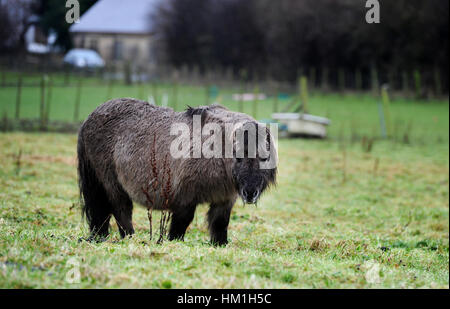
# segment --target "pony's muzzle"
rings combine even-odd
[[[259,198],[260,192],[258,189],[243,189],[241,193],[241,195],[244,201],[248,204],[254,204],[257,200]]]

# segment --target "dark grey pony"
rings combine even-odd
[[[183,123],[192,128],[194,115],[200,115],[203,124],[210,122],[222,125],[230,122],[235,123],[258,124],[254,119],[245,114],[230,111],[219,105],[214,105],[188,109],[184,112],[176,112],[171,109],[152,105],[147,102],[127,98],[111,100],[99,106],[80,127],[78,139],[78,166],[80,193],[82,198],[83,212],[89,224],[91,233],[90,239],[107,236],[109,232],[109,218],[114,215],[122,237],[133,234],[132,215],[133,201],[152,209],[167,209],[173,214],[168,236],[170,240],[178,239],[182,240],[188,226],[193,219],[196,206],[201,203],[209,203],[210,207],[207,215],[212,244],[223,245],[227,243],[227,231],[231,210],[238,196],[248,203],[254,203],[268,186],[275,183],[276,167],[269,169],[260,169],[258,165],[260,161],[267,160],[259,157],[229,158],[195,158],[191,157],[173,158],[170,152],[171,143],[179,136],[170,134],[171,126],[176,123]],[[266,138],[271,156],[277,156],[270,132]],[[233,138],[223,133],[222,140]]]

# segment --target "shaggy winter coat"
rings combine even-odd
[[[147,102],[131,99],[116,99],[104,103],[91,113],[80,129],[78,142],[79,174],[80,191],[83,198],[84,210],[91,229],[91,236],[104,236],[108,235],[109,219],[111,215],[115,216],[122,237],[133,233],[132,220],[132,200],[148,208],[159,209],[169,209],[173,214],[171,228],[169,234],[169,239],[183,239],[186,228],[191,221],[197,205],[201,203],[209,203],[211,208],[208,214],[209,224],[213,243],[223,244],[227,242],[226,235],[230,211],[240,192],[239,182],[236,178],[235,158],[182,158],[174,159],[170,154],[170,145],[177,135],[170,135],[171,126],[176,123],[185,123],[192,129],[193,115],[201,115],[202,123],[213,122],[218,124],[246,122],[257,123],[254,119],[245,114],[230,111],[219,105],[195,108],[190,108],[185,112],[176,112],[171,109],[152,105]],[[276,169],[265,171],[259,179],[264,182],[260,191],[275,181]],[[232,137],[223,136],[224,139]]]

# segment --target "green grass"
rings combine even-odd
[[[313,92],[310,96],[310,101],[308,105],[309,112],[316,115],[329,117],[333,121],[333,125],[329,129],[329,136],[336,139],[353,135],[376,137],[380,135],[380,126],[378,104],[379,99],[366,94],[322,94]],[[100,104],[110,98],[131,97],[147,100],[150,95],[155,96],[158,106],[163,101],[162,96],[167,95],[169,105],[179,111],[183,110],[188,106],[206,105],[207,101],[207,92],[204,86],[178,85],[176,105],[174,107],[174,86],[166,83],[157,83],[156,88],[151,84],[127,86],[120,82],[115,82],[112,92],[108,94],[108,86],[106,82],[91,78],[84,78],[81,94],[81,104],[78,120],[82,120]],[[448,120],[449,108],[448,101],[433,100],[425,101],[417,101],[400,98],[393,98],[390,108],[392,135],[400,139],[407,133],[409,138],[421,142],[449,142],[449,124]],[[77,89],[77,80],[74,76],[70,80],[70,86],[64,87],[64,77],[56,74],[53,78],[55,86],[52,91],[49,116],[50,120],[58,120],[73,122]],[[39,119],[40,111],[40,95],[39,81],[40,76],[31,75],[24,77],[23,83],[34,86],[23,87],[21,101],[20,118]],[[0,87],[0,116],[6,115],[10,118],[14,118],[17,91],[15,87]],[[231,99],[233,93],[239,93],[239,89],[217,87],[219,96],[216,100],[233,110],[238,110],[239,103]],[[274,101],[273,95],[258,103],[257,114],[253,115],[258,119],[266,119],[271,117]],[[291,93],[288,98],[279,100],[279,111],[286,109],[295,98]],[[7,73],[5,83],[14,84],[17,79],[17,74]],[[252,114],[252,102],[243,102],[244,112]],[[249,86],[247,92],[251,92],[253,88]],[[208,103],[212,103],[215,99],[210,99]],[[260,89],[263,94],[265,89]]]
[[[112,236],[104,243],[77,242],[79,238],[88,235],[88,230],[80,215],[76,174],[76,134],[0,133],[0,288],[96,288],[101,287],[202,288],[449,288],[449,185],[448,102],[415,102],[397,99],[391,104],[391,118],[399,123],[398,138],[390,141],[377,140],[370,154],[363,151],[360,142],[350,143],[351,132],[372,136],[379,135],[377,101],[369,96],[315,95],[311,97],[310,112],[332,118],[331,139],[325,141],[286,139],[279,140],[279,171],[278,186],[263,196],[257,208],[236,203],[230,220],[229,245],[224,248],[215,248],[208,244],[208,234],[205,222],[206,205],[199,208],[183,242],[164,242],[161,246],[149,241],[149,231],[146,211],[136,204],[133,219],[137,235],[121,241],[116,224],[112,224]],[[72,88],[54,93],[51,118],[71,120]],[[199,87],[180,87],[179,106],[204,104],[205,99],[204,89]],[[84,117],[105,98],[106,89],[92,87],[83,97],[80,116]],[[37,89],[29,88],[24,95],[24,116],[34,117],[38,114]],[[15,98],[12,88],[0,88],[2,106],[12,117]],[[113,96],[136,96],[137,88],[121,86],[114,90]],[[270,115],[271,102],[261,103],[257,114],[262,118]],[[76,268],[80,271],[80,283],[70,283],[66,279]],[[231,108],[234,103],[225,94],[223,103]],[[407,132],[411,137],[409,144],[402,143],[402,137]],[[159,220],[154,218],[153,229],[157,229]],[[22,150],[19,167],[17,155]]]

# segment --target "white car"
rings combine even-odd
[[[93,50],[85,49],[71,49],[65,56],[63,62],[77,68],[88,68],[93,69],[98,68],[102,68],[105,66],[105,62],[97,52]]]

